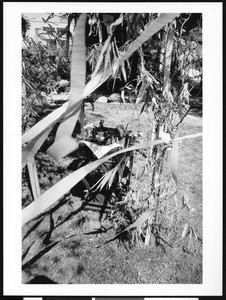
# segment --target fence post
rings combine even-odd
[[[37,172],[36,165],[34,157],[27,163],[27,165],[29,176],[31,189],[33,200],[36,200],[41,194],[41,192],[39,184]]]

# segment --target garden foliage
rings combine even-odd
[[[40,121],[23,134],[23,167],[35,155],[57,123],[60,123],[56,133],[53,145],[46,152],[58,161],[78,148],[78,141],[72,137],[73,128],[78,120],[83,124],[83,100],[110,78],[114,81],[119,78],[124,81],[125,85],[131,84],[138,103],[143,102],[141,113],[145,111],[150,115],[149,134],[146,142],[121,150],[82,167],[66,177],[42,194],[39,198],[23,209],[23,224],[38,216],[47,208],[59,199],[90,172],[111,158],[122,153],[146,149],[147,155],[145,170],[149,177],[150,183],[147,198],[136,194],[135,198],[131,188],[128,192],[124,205],[116,206],[112,213],[116,218],[125,218],[126,212],[130,211],[135,202],[140,204],[137,209],[131,213],[134,223],[126,225],[114,238],[118,237],[124,232],[134,228],[132,236],[133,241],[139,244],[150,244],[153,239],[156,244],[167,244],[166,240],[161,236],[163,220],[167,219],[170,215],[166,204],[176,195],[178,182],[178,141],[187,138],[194,138],[201,135],[201,132],[190,136],[180,137],[178,129],[189,110],[189,88],[186,80],[189,69],[195,64],[201,65],[200,53],[196,48],[200,46],[198,42],[194,44],[187,38],[187,33],[185,29],[186,18],[177,14],[94,14],[90,15],[80,14],[75,28],[70,66],[70,84],[69,103],[60,107]],[[23,76],[27,85],[36,90],[42,89],[46,78],[45,88],[52,89],[54,85],[54,72],[59,71],[57,67],[62,58],[64,64],[68,66],[64,56],[54,55],[40,45],[33,45],[31,49],[25,50],[24,55],[25,67]],[[171,171],[173,181],[163,175],[165,157],[171,152]],[[88,39],[86,33],[87,19],[90,28],[89,35],[95,33],[98,37],[98,42],[87,48]],[[195,237],[195,231],[186,224],[182,235],[183,239],[189,234]],[[119,38],[119,27],[124,33],[123,37]],[[136,69],[133,64],[136,58],[138,63]],[[90,75],[87,71],[87,62],[90,67]],[[105,36],[103,28],[108,32]],[[104,184],[108,181],[104,176]]]

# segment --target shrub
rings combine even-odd
[[[26,87],[26,91],[27,95],[28,95],[35,91],[43,91],[47,93],[47,94],[54,90],[57,79],[70,79],[70,63],[68,58],[66,58],[63,51],[65,50],[60,47],[56,48],[48,48],[41,43],[37,43],[32,39],[27,39],[25,43],[26,47],[22,51],[22,81]]]

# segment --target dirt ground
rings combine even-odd
[[[174,229],[170,237],[171,247],[166,246],[164,250],[159,247],[129,247],[128,243],[123,243],[117,240],[102,246],[98,247],[115,234],[111,223],[108,219],[102,220],[102,225],[107,229],[101,234],[96,229],[100,227],[99,212],[88,210],[80,210],[81,202],[79,198],[69,194],[62,198],[39,217],[24,225],[22,229],[23,236],[22,247],[22,272],[23,283],[90,284],[196,284],[202,283],[202,220],[202,138],[184,140],[180,148],[179,179],[179,190],[174,204],[178,211]],[[88,103],[86,109],[89,123],[99,124],[99,120],[104,120],[105,126],[115,126],[119,124],[127,125],[138,132],[142,132],[144,137],[147,130],[147,117],[145,113],[138,118],[140,110],[135,110],[132,104],[127,105],[115,103],[106,104],[96,103],[94,112]],[[66,175],[66,168],[72,160],[68,157],[57,163],[46,154],[37,153],[42,156],[42,165],[39,169],[40,186],[43,192]],[[187,191],[189,205],[195,208],[195,213],[191,216],[190,221],[201,241],[195,241],[193,250],[189,252],[184,251],[188,243],[187,239],[181,239],[181,235],[188,218],[188,214],[185,209],[179,209],[185,190]],[[181,131],[181,136],[202,131],[202,117],[196,114],[189,114]],[[27,186],[23,184],[23,206],[27,205],[30,200]]]

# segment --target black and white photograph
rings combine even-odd
[[[222,100],[218,85],[221,78],[221,66],[212,68],[212,51],[207,62],[206,35],[215,43],[220,31],[213,33],[213,27],[221,27],[221,5],[200,6],[171,3],[168,9],[159,3],[129,3],[121,5],[114,3],[50,3],[19,3],[15,19],[21,28],[15,32],[18,42],[12,43],[9,36],[5,36],[6,43],[13,45],[16,50],[15,60],[19,58],[18,68],[12,67],[11,60],[5,76],[9,80],[9,70],[14,69],[18,94],[11,98],[11,116],[5,127],[9,131],[7,138],[15,136],[14,143],[5,150],[6,158],[16,152],[15,172],[19,177],[14,187],[7,171],[7,192],[5,214],[6,228],[9,215],[12,223],[7,236],[4,267],[16,270],[17,291],[22,291],[30,295],[68,295],[92,296],[99,295],[150,295],[157,293],[170,295],[221,294],[221,273],[221,200],[221,179],[214,185],[221,167],[220,130],[221,120],[218,115]],[[213,17],[211,31],[207,25],[212,8],[220,18]],[[216,63],[221,57],[221,40],[218,46],[214,47]],[[210,81],[214,90],[215,99],[211,99]],[[16,264],[9,260],[10,253],[14,253]],[[219,168],[210,175],[209,171],[213,165]],[[9,94],[15,92],[8,81]],[[9,234],[17,235],[14,244]],[[13,105],[14,100],[19,108],[17,112]],[[11,6],[5,4],[5,10],[10,11]],[[217,271],[208,277],[213,267]],[[164,292],[164,285],[171,291]],[[210,119],[209,107],[214,119]],[[218,145],[216,150],[211,143]],[[120,290],[113,289],[115,284]],[[4,55],[10,57],[10,51]]]
[[[75,14],[46,14],[22,14],[22,76],[23,92],[22,99],[23,153],[22,196],[23,218],[23,283],[35,283],[36,274],[42,274],[43,282],[68,284],[139,283],[174,283],[202,284],[202,43],[202,14],[111,13]]]

